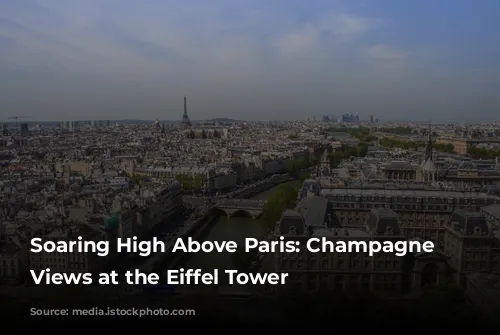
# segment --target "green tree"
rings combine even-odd
[[[345,127],[331,127],[326,129],[326,132],[333,133],[347,133],[352,129]]]
[[[132,174],[131,178],[132,182],[136,185],[139,185],[141,180],[141,177],[140,176],[136,174]]]
[[[326,130],[327,133],[347,133],[353,137],[354,137],[364,142],[372,142],[374,141],[378,138],[370,134],[370,129],[365,127],[354,128],[340,127],[331,127]]]
[[[454,146],[451,144],[446,144],[434,143],[432,147],[438,151],[450,153],[453,153],[454,151]]]
[[[379,130],[380,132],[393,134],[400,135],[409,135],[413,133],[413,128],[409,127],[397,127],[393,128],[379,128]]]
[[[367,154],[368,150],[368,145],[364,141],[355,146],[344,146],[339,150],[334,151],[329,155],[330,159],[330,167],[334,168],[338,167],[341,162],[346,159],[353,157],[363,157]]]
[[[311,165],[311,161],[310,161],[308,156],[305,156],[307,157],[296,159],[294,159],[286,161],[285,170],[293,175],[297,176],[301,173],[300,172],[310,167]]]
[[[202,189],[204,185],[204,180],[202,176],[198,175],[197,175],[193,178],[192,182],[192,186],[193,190],[198,191]]]
[[[425,144],[425,143],[421,141],[404,141],[393,138],[384,137],[380,139],[379,140],[379,145],[384,147],[391,148],[399,148],[407,150],[416,150],[421,147],[426,145]]]
[[[205,186],[204,183],[204,179],[202,176],[198,175],[192,177],[185,174],[180,174],[176,175],[175,180],[179,181],[181,184],[183,190],[186,191],[199,191]]]
[[[185,174],[178,174],[177,176],[176,174],[175,180],[179,181],[181,184],[182,189],[186,191],[190,191],[193,190],[194,186],[194,178],[189,176]]]
[[[314,157],[310,159],[309,164],[312,167],[316,166],[320,163],[320,159],[315,157]]]
[[[245,252],[245,249],[242,247],[238,247],[236,251],[237,252],[232,253],[231,255],[232,263],[235,269],[241,272],[249,272],[252,263],[256,258],[257,253],[254,248],[249,252]]]
[[[298,191],[298,187],[294,187],[290,185],[280,185],[271,195],[267,200],[264,206],[263,212],[262,221],[267,227],[272,228],[281,217],[282,214],[285,209],[292,208],[294,207],[296,202]]]
[[[358,144],[358,147],[357,152],[360,157],[365,157],[368,152],[368,145],[366,143],[362,142]]]
[[[467,150],[468,154],[475,158],[482,159],[495,159],[495,158],[500,156],[500,150],[481,148],[479,148],[475,146],[469,146]]]
[[[367,142],[372,142],[376,140],[378,138],[370,134],[370,130],[369,128],[361,127],[360,128],[354,129],[349,131],[349,134],[354,137],[359,139],[360,141]]]

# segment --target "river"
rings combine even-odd
[[[234,217],[230,218],[223,216],[218,219],[204,239],[206,241],[234,241],[241,246],[245,238],[260,238],[265,234],[267,230],[263,223],[259,220],[254,220],[250,218],[242,217]],[[234,269],[232,258],[230,253],[204,253],[200,252],[193,255],[187,262],[184,267],[186,268],[199,269],[209,272],[215,269]],[[275,189],[281,185],[287,185],[298,186],[298,181],[291,181],[276,186],[263,192],[258,194],[251,198],[257,200],[265,200],[273,193]],[[221,277],[221,281],[225,276]]]

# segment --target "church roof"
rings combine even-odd
[[[476,164],[470,161],[465,161],[465,160],[461,162],[461,163],[458,167],[459,170],[476,170],[477,168]]]
[[[433,158],[429,158],[425,163],[423,166],[423,170],[427,172],[436,172],[437,170],[437,169],[432,159]]]

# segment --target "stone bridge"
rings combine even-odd
[[[214,207],[215,209],[223,212],[229,217],[239,214],[247,215],[255,219],[259,218],[263,213],[264,205],[267,201],[262,200],[236,199],[224,199],[218,203]]]

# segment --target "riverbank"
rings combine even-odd
[[[234,217],[228,218],[224,216],[216,217],[216,221],[212,223],[208,232],[204,235],[200,241],[210,240],[211,241],[234,241],[239,245],[243,243],[245,238],[255,238],[260,239],[267,235],[270,227],[266,227],[263,221],[259,219],[255,220],[247,217]],[[190,254],[182,268],[200,269],[204,272],[209,272],[215,269],[236,270],[233,263],[232,254],[224,252],[222,253],[202,253]],[[266,200],[273,194],[277,187],[284,185],[289,185],[295,187],[302,185],[300,180],[293,180],[276,185],[258,194],[254,194],[250,199],[259,200]],[[273,255],[268,255],[262,259],[262,263],[267,264],[266,269],[273,263],[267,260]],[[221,280],[222,285],[228,284]]]
[[[171,253],[171,249],[178,238],[185,238],[191,237],[199,242],[207,240],[214,241],[234,241],[239,244],[243,243],[246,237],[261,239],[269,235],[270,229],[263,224],[264,220],[255,220],[245,217],[220,217],[209,207],[205,203],[203,213],[200,217],[187,220],[173,232],[161,237],[167,244],[167,252],[163,254],[156,254],[136,266],[143,272],[150,273],[150,272],[161,273],[168,269],[177,269],[181,267],[205,269],[207,271],[211,271],[215,269],[225,269],[234,270],[233,262],[230,254],[226,253],[212,254],[195,254],[178,252],[176,253]],[[269,198],[279,186],[288,185],[295,187],[300,185],[301,181],[297,180],[287,181],[288,176],[278,176],[281,178],[272,178],[272,187],[261,186],[253,189],[258,189],[262,190],[249,199],[260,200],[265,200]],[[259,255],[259,266],[267,256]]]

